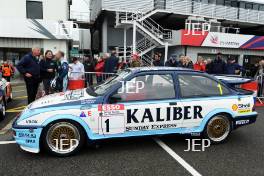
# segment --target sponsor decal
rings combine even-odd
[[[91,109],[93,107],[90,105],[84,105],[80,107],[80,110],[84,110]]]
[[[248,104],[234,104],[232,105],[232,109],[233,111],[237,111],[237,113],[243,114],[244,113],[248,113],[252,111],[251,108],[250,103],[246,103]]]
[[[124,104],[106,104],[104,105],[98,105],[98,111],[105,111],[120,110],[124,110]]]
[[[81,100],[81,103],[82,105],[87,104],[91,104],[95,103],[96,100],[92,99],[84,99],[86,100]]]
[[[29,133],[25,133],[22,132],[18,133],[18,137],[23,138],[36,138],[36,134]]]
[[[161,113],[161,108],[156,108],[155,115],[154,117],[153,113],[155,112],[151,112],[150,108],[146,108],[143,113],[144,114],[140,116],[138,112],[140,110],[136,109],[128,109],[127,112],[127,124],[136,123],[156,122],[173,121],[181,120],[182,119],[186,120],[191,119],[201,119],[203,118],[202,113],[202,107],[200,106],[192,106],[194,107],[188,106],[184,106],[186,107],[167,107],[166,109],[166,113]]]
[[[26,123],[29,124],[37,124],[39,122],[36,120],[26,120]]]
[[[145,108],[143,111],[138,109],[128,109],[127,112],[126,131],[150,130],[155,130],[171,128],[177,128],[181,120],[201,119],[203,118],[202,113],[202,107],[200,106],[187,106],[183,107],[174,107],[160,108],[156,108],[153,110],[149,108]]]
[[[35,143],[36,143],[36,140],[32,139],[26,139],[25,142],[28,143],[32,143],[30,144]]]
[[[232,104],[232,109],[233,111],[237,111],[238,107],[235,103],[233,106]]]
[[[67,99],[70,100],[77,100],[81,98],[82,96],[83,98],[83,90],[73,90],[71,93],[69,98]]]
[[[92,116],[92,112],[90,111],[88,111],[87,114],[88,116]]]
[[[212,35],[210,39],[211,43],[216,44],[220,43],[219,42],[219,40],[218,36],[214,36]]]
[[[201,133],[197,132],[191,132],[191,136],[196,137],[201,136]]]
[[[86,116],[85,112],[83,110],[80,115],[80,117],[85,118]]]
[[[152,130],[156,130],[170,128],[176,128],[177,126],[177,124],[162,124],[160,125],[152,125],[138,126],[130,127],[126,127],[126,131],[137,131]]]
[[[245,125],[249,123],[251,121],[247,120],[238,120],[240,121],[236,121],[236,125]]]

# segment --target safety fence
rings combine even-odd
[[[89,86],[93,86],[99,84],[112,77],[116,75],[117,75],[117,73],[113,73],[95,72],[69,72],[68,77],[69,77],[68,88],[70,90],[72,90],[84,88]],[[255,96],[257,100],[259,105],[263,105],[264,107],[264,74],[263,74],[259,76],[258,76],[250,82],[240,85],[240,88],[247,90],[253,91]]]
[[[264,74],[262,74],[256,77],[257,87],[257,98],[258,102],[262,105],[264,105]]]
[[[84,88],[90,86],[91,86],[102,83],[102,82],[111,77],[116,75],[116,73],[112,73],[96,72],[69,72],[68,77],[69,78],[68,85],[68,89],[72,90],[77,89]]]

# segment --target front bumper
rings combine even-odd
[[[233,123],[233,125],[234,129],[235,129],[239,127],[251,124],[256,122],[256,120],[258,115],[257,113],[255,114],[243,116],[241,116],[234,118]]]
[[[16,124],[16,119],[15,121],[12,128],[14,136],[13,136],[16,142],[23,150],[34,153],[39,153],[40,151],[40,139],[41,133],[43,129],[42,127],[34,127],[20,126]]]

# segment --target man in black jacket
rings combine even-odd
[[[117,70],[117,68],[119,60],[116,56],[116,52],[114,49],[111,53],[111,56],[105,60],[105,64],[104,71],[106,73],[115,73]]]
[[[38,58],[36,58],[40,56],[40,48],[32,48],[32,52],[26,55],[21,59],[17,65],[17,68],[20,73],[24,76],[24,80],[25,80],[28,98],[28,104],[29,104],[35,100],[38,89],[39,84],[40,80],[40,68]]]
[[[177,56],[176,55],[172,55],[169,59],[170,60],[166,61],[165,66],[172,67],[177,67],[178,65]]]
[[[225,73],[226,65],[225,61],[223,61],[222,57],[222,53],[218,53],[216,58],[211,64],[211,73],[214,74],[223,74]]]
[[[152,61],[153,65],[154,66],[164,66],[164,65],[161,60],[161,53],[156,53],[154,56],[153,63]]]
[[[96,65],[92,57],[86,56],[84,57],[84,61],[83,63],[85,72],[94,72],[95,70],[95,65]],[[91,86],[93,85],[93,74],[91,73],[85,73],[85,77],[86,81],[85,80],[86,88],[89,84],[89,86]],[[88,85],[86,84],[88,83]]]

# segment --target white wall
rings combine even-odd
[[[65,52],[65,56],[67,56],[68,48],[67,41],[65,40],[43,40],[43,45],[44,53],[46,50],[50,50],[54,53],[55,53],[60,50],[64,52]]]
[[[0,5],[0,18],[26,18],[26,0],[1,0]]]

